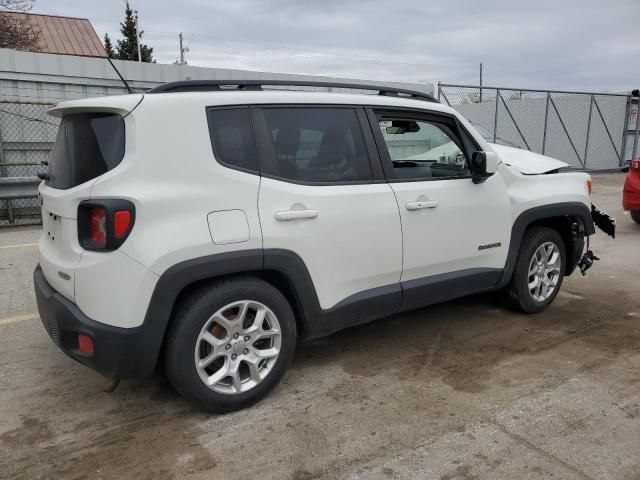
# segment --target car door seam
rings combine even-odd
[[[396,193],[389,183],[387,183],[388,188],[390,189],[394,197],[398,213],[398,217],[400,225],[401,249],[401,262],[400,275],[398,281],[402,285],[402,280],[404,269],[404,236],[402,220],[402,216],[398,199]]]

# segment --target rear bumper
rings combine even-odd
[[[42,323],[50,337],[59,348],[73,359],[112,379],[145,377],[153,373],[157,357],[157,346],[150,347],[149,342],[145,342],[145,333],[143,327],[133,328],[119,328],[97,322],[84,315],[76,305],[57,292],[46,280],[39,264],[34,271],[34,286],[39,313]],[[86,354],[78,349],[77,337],[79,333],[90,336],[93,341],[95,351],[91,354]]]

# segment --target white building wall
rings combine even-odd
[[[0,99],[56,102],[61,100],[126,93],[126,89],[109,63],[106,59],[25,52],[6,49],[0,49]],[[357,83],[398,87],[433,94],[434,89],[432,84],[399,83],[314,76],[202,67],[144,63],[129,61],[112,60],[132,88],[147,89],[162,83],[181,80],[219,79],[224,80],[257,79],[284,80],[324,80],[330,82]]]

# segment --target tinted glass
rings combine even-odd
[[[236,109],[223,109],[219,110],[213,109],[208,111],[210,134],[215,156],[218,161],[228,166],[257,172],[257,164],[248,108],[238,108]]]
[[[386,144],[393,166],[396,179],[404,179],[470,176],[468,161],[460,140],[451,129],[444,125],[420,120],[402,119],[386,119],[379,120],[379,126]]]
[[[116,114],[81,113],[66,115],[62,118],[55,144],[50,157],[47,184],[53,188],[66,189],[80,184],[97,177],[112,169],[120,163],[124,155],[125,141],[125,130],[123,117]]]
[[[353,109],[327,108],[266,108],[263,113],[275,156],[272,162],[265,162],[264,172],[286,179],[308,182],[346,182],[372,180],[372,174],[364,141],[356,113]]]

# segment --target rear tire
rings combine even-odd
[[[631,217],[636,223],[640,223],[640,210],[631,210],[630,213]]]
[[[555,298],[561,286],[563,280],[566,262],[565,246],[561,236],[557,231],[547,227],[534,227],[527,231],[523,239],[510,283],[506,288],[506,300],[510,307],[518,311],[526,313],[537,313],[543,311]]]
[[[164,361],[168,379],[175,389],[183,396],[207,411],[220,413],[244,408],[262,399],[277,385],[284,375],[293,357],[297,337],[295,320],[291,307],[280,291],[268,283],[256,278],[246,277],[218,281],[196,290],[182,301],[178,306],[167,333]]]

